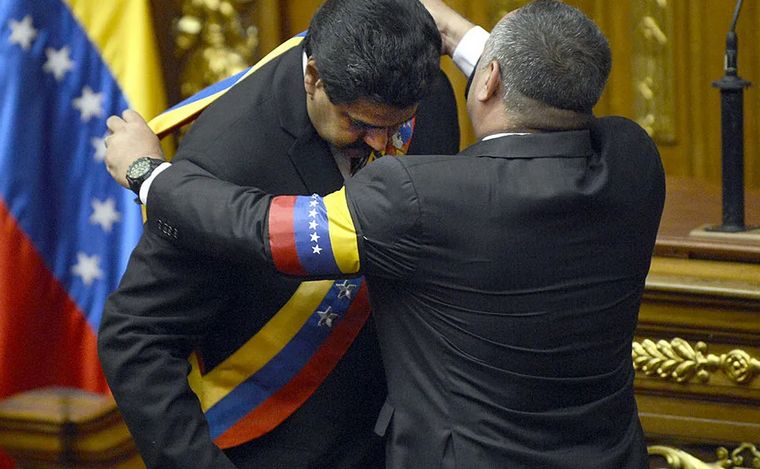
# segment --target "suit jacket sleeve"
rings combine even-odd
[[[408,154],[413,155],[434,155],[455,154],[459,152],[460,133],[457,110],[457,105],[452,86],[444,72],[440,69],[428,92],[421,102],[416,114],[417,122]]]
[[[228,458],[213,444],[199,402],[188,386],[187,377],[189,370],[188,358],[193,344],[199,337],[208,320],[207,312],[217,310],[214,283],[223,279],[223,274],[190,253],[182,252],[174,245],[146,230],[133,253],[119,287],[107,300],[98,337],[99,355],[112,392],[145,462],[148,467],[234,468]]]
[[[364,169],[348,182],[346,187],[326,196],[272,196],[255,188],[238,186],[214,177],[211,173],[188,161],[179,162],[157,176],[152,185],[148,203],[148,229],[172,243],[191,250],[201,250],[214,256],[251,262],[270,262],[284,274],[307,278],[335,278],[362,273],[398,279],[411,276],[416,268],[421,236],[419,203],[414,186],[399,159],[386,156]]]

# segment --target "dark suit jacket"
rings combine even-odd
[[[390,393],[377,429],[388,434],[387,461],[391,468],[648,468],[644,443],[634,398],[631,342],[664,200],[664,174],[656,147],[639,125],[621,118],[604,118],[587,130],[502,137],[477,143],[458,156],[383,158],[347,181],[346,195],[357,234],[362,268],[368,280]],[[177,229],[179,244],[211,243],[247,258],[261,260],[270,255],[265,221],[271,196],[210,179],[203,171],[190,165],[176,165],[156,178],[147,205]],[[204,197],[192,196],[202,188]]]
[[[386,387],[373,326],[369,323],[322,386],[300,409],[268,435],[224,452],[226,456],[212,443],[202,411],[187,382],[189,353],[197,349],[207,370],[217,365],[259,330],[290,297],[300,282],[283,278],[267,265],[242,264],[236,258],[216,259],[210,246],[194,246],[195,253],[180,249],[146,229],[117,291],[111,295],[106,305],[99,334],[99,352],[110,387],[148,467],[205,468],[231,467],[230,460],[240,467],[293,468],[382,467],[382,442],[371,430],[385,397]],[[270,62],[222,97],[200,116],[182,143],[174,161],[191,161],[222,179],[238,184],[255,185],[273,193],[327,194],[344,184],[327,144],[316,133],[306,113],[301,46]],[[410,152],[433,152],[456,153],[459,141],[455,104],[449,83],[441,73],[432,93],[422,102]]]

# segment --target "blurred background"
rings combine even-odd
[[[609,39],[613,56],[613,68],[607,90],[596,110],[599,115],[622,115],[638,121],[657,140],[668,175],[690,177],[720,183],[720,92],[710,85],[722,77],[725,34],[731,22],[735,1],[726,0],[567,0],[596,21]],[[285,39],[307,28],[309,20],[321,1],[314,0],[153,0],[169,100],[174,103],[183,95],[264,55]],[[748,0],[743,8],[737,30],[740,40],[739,71],[745,79],[758,81],[760,76],[760,3]],[[760,188],[760,95],[755,88],[749,88],[745,96],[746,182],[749,187]],[[447,0],[448,4],[487,30],[507,12],[526,3],[522,0]],[[457,91],[462,125],[462,146],[472,143],[473,139],[464,107],[463,92],[466,80],[446,57],[443,65]]]

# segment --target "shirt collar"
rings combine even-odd
[[[485,141],[494,139],[508,136],[523,135],[527,135],[530,133],[526,132],[503,132],[505,133],[500,133],[489,135],[483,138],[482,137],[482,141]]]

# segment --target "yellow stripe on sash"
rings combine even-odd
[[[158,135],[162,135],[184,121],[189,117],[203,110],[234,86],[234,85],[183,107],[157,116],[149,122],[150,128]],[[240,82],[275,58],[302,43],[304,37],[298,36],[289,39],[273,50],[258,62],[239,79],[235,84]]]
[[[339,190],[324,197],[323,202],[326,208],[329,225],[329,235],[334,257],[340,271],[346,274],[351,274],[359,272],[360,267],[360,263],[356,230],[349,211],[348,204],[344,187]]]
[[[199,398],[204,412],[221,400],[233,389],[257,372],[288,344],[314,313],[334,284],[333,280],[303,282],[285,305],[272,318],[264,327],[231,356],[204,375],[201,375],[197,360],[194,353],[190,358],[192,370],[188,377],[191,388]]]

